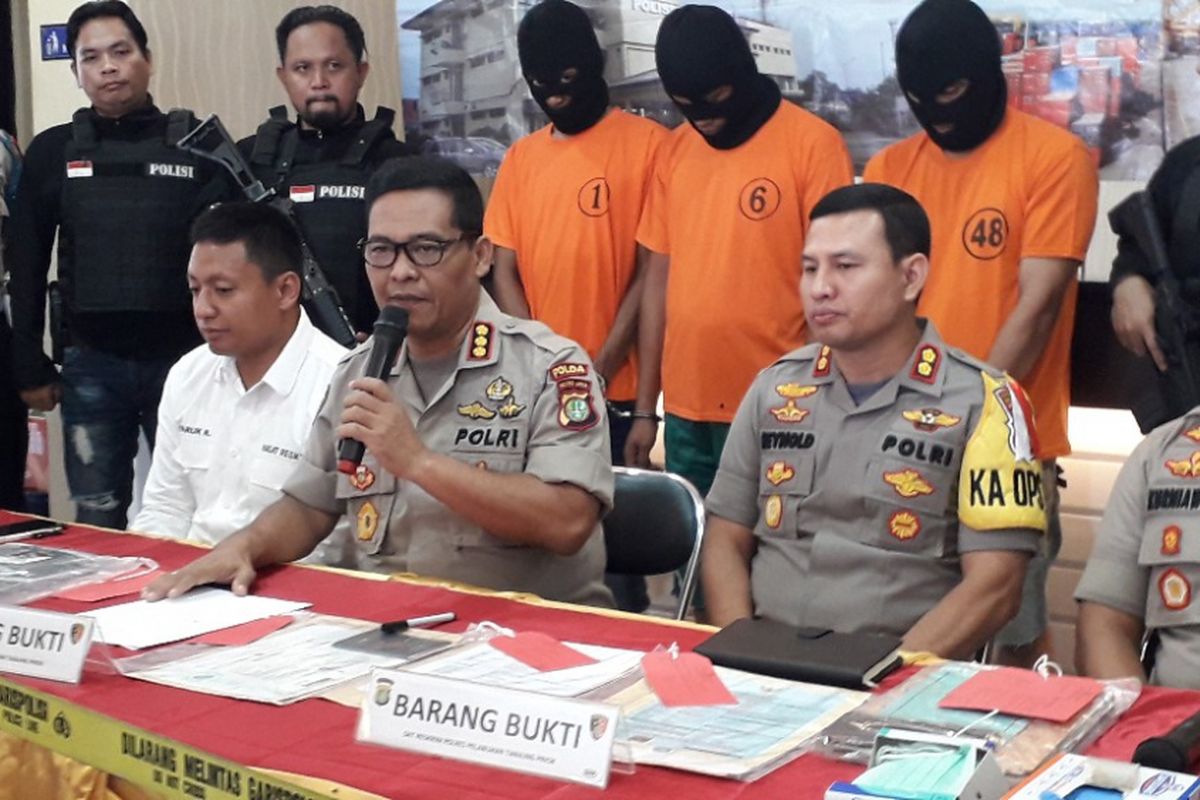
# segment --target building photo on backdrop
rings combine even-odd
[[[1148,179],[1167,148],[1200,131],[1200,3],[1175,0],[1070,0],[1013,3],[980,0],[1000,35],[1010,104],[1077,134],[1085,141],[1105,180]],[[522,80],[516,52],[516,27],[530,3],[523,0],[397,0],[407,136],[424,150],[453,158],[477,176],[493,176],[508,144],[547,122]],[[845,137],[858,171],[876,151],[919,130],[895,80],[894,36],[913,3],[908,0],[759,0],[755,2],[717,2],[738,19],[762,72],[774,78],[785,97],[833,123]],[[654,43],[661,20],[679,4],[662,0],[580,0],[592,20],[606,54],[606,76],[613,104],[673,127],[682,119],[663,91],[654,68]]]

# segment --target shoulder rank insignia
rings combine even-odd
[[[1178,460],[1169,460],[1165,461],[1165,466],[1170,474],[1177,477],[1194,478],[1200,478],[1200,451],[1194,451],[1189,458]]]
[[[375,480],[375,475],[371,469],[360,463],[356,468],[353,474],[349,476],[349,481],[352,487],[360,492],[364,491],[374,484]]]
[[[827,344],[820,349],[812,373],[813,377],[825,377],[830,374],[831,364],[831,349]]]
[[[472,339],[467,361],[486,361],[490,359],[493,353],[494,345],[494,328],[490,323],[478,321],[474,324],[471,334]]]
[[[909,468],[897,471],[883,473],[883,481],[891,486],[900,497],[909,498],[932,494],[934,490],[933,486],[917,470]]]
[[[942,357],[938,348],[929,344],[921,347],[914,362],[910,375],[914,379],[932,385],[936,379]]]
[[[769,408],[770,412],[778,421],[786,423],[798,423],[810,414],[810,410],[799,408],[796,404],[797,400],[811,396],[818,391],[818,387],[812,386],[805,386],[795,383],[786,383],[775,386],[775,392],[787,400],[783,406]]]
[[[1195,442],[1200,442],[1200,426],[1187,429],[1183,435]]]
[[[1161,554],[1169,556],[1179,555],[1181,551],[1182,537],[1182,532],[1179,526],[1175,525],[1169,525],[1162,531],[1161,550]]]
[[[921,532],[921,521],[916,513],[906,510],[900,510],[891,514],[888,523],[889,533],[895,538],[901,541],[907,541],[916,537]]]
[[[924,409],[910,409],[902,412],[902,417],[913,424],[917,430],[931,432],[941,428],[947,428],[958,424],[962,419],[958,416],[952,415],[935,408],[928,408]]]
[[[1159,579],[1158,585],[1163,605],[1169,610],[1176,611],[1185,609],[1190,605],[1192,588],[1190,583],[1185,576],[1176,569],[1172,568],[1165,571]]]
[[[457,407],[457,413],[462,416],[474,420],[482,419],[487,420],[493,419],[496,415],[496,412],[479,402],[475,402],[467,405],[461,405]]]

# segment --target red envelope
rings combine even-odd
[[[1071,676],[1044,676],[1031,670],[1005,667],[996,669],[982,670],[949,693],[939,703],[940,707],[985,711],[996,710],[1002,714],[1061,723],[1069,720],[1090,704],[1102,691],[1101,685],[1094,679]]]
[[[264,637],[294,622],[294,617],[289,615],[278,615],[215,631],[195,637],[189,641],[201,644],[224,646],[234,646],[248,644]]]
[[[596,660],[564,644],[544,633],[530,631],[518,633],[512,637],[501,635],[496,636],[489,640],[492,646],[523,663],[540,671],[550,671],[596,663]]]
[[[663,705],[669,707],[737,704],[737,700],[727,688],[715,672],[710,659],[698,653],[686,652],[673,656],[671,652],[661,650],[648,653],[642,658],[642,667],[647,681]]]
[[[137,593],[163,573],[160,569],[151,570],[127,574],[96,583],[91,583],[61,591],[54,596],[59,598],[85,602],[97,602],[129,594]]]

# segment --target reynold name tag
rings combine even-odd
[[[0,671],[63,682],[78,683],[92,638],[94,622],[91,618],[12,606],[0,605]]]
[[[609,777],[618,708],[601,703],[556,697],[401,671],[373,670],[359,722],[358,739],[362,741],[605,788]]]

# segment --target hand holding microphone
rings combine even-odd
[[[396,358],[407,333],[408,313],[404,309],[388,306],[381,310],[380,316],[374,326],[372,343],[363,377],[385,380]],[[338,447],[338,471],[347,474],[354,474],[363,457],[366,448],[362,441],[352,438],[343,438]],[[344,425],[347,420],[343,417]]]

